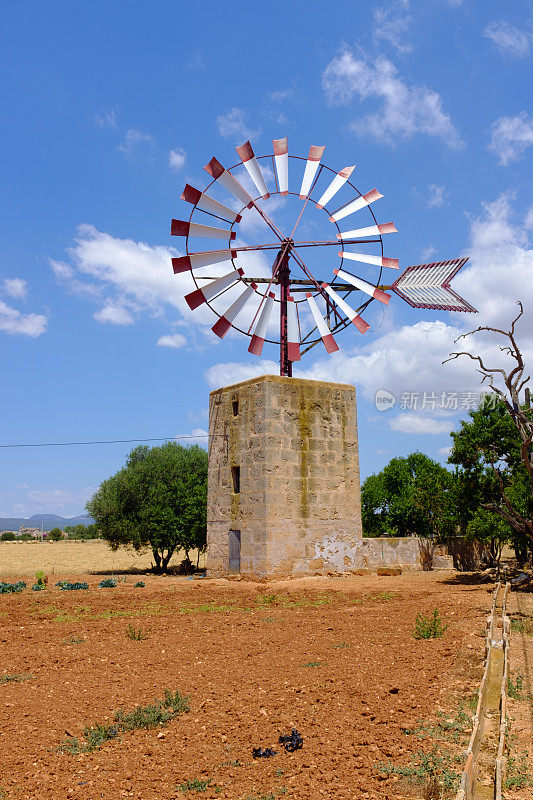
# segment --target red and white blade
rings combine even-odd
[[[311,293],[306,293],[306,298],[312,315],[328,354],[340,350],[325,320],[322,316],[320,312],[314,297]]]
[[[337,234],[337,239],[342,240],[350,238],[360,238],[370,236],[387,234],[397,232],[397,230],[392,222],[390,223],[384,223],[361,228],[355,229],[348,231],[343,231]]]
[[[320,163],[325,147],[326,146],[311,146],[305,168],[299,195],[301,200],[307,197],[310,191]]]
[[[244,290],[234,302],[217,321],[212,327],[214,333],[221,338],[223,338],[231,326],[238,315],[253,296],[257,287],[254,282]]]
[[[280,139],[273,139],[274,154],[274,158],[278,182],[280,194],[283,195],[288,195],[288,142],[287,137]]]
[[[184,297],[191,310],[193,310],[204,303],[211,300],[215,297],[222,291],[228,288],[239,279],[244,273],[242,269],[237,269],[212,281],[208,284],[199,288]]]
[[[356,165],[348,166],[344,168],[335,176],[326,190],[318,201],[317,208],[321,209],[324,208],[333,197],[342,187],[350,177]]]
[[[300,349],[300,340],[296,309],[294,298],[288,296],[287,309],[287,340],[288,360],[292,362],[301,360]]]
[[[208,195],[188,184],[187,183],[180,198],[202,210],[232,222],[241,222],[241,216],[227,206],[215,200]]]
[[[199,224],[180,220],[173,219],[171,227],[171,235],[180,236],[187,236],[199,238],[222,239],[232,240],[236,238],[236,233],[227,229],[223,229],[216,227]]]
[[[337,293],[332,287],[323,282],[322,287],[334,301],[341,310],[363,335],[370,327],[370,325],[364,321],[360,315],[341,297]]]
[[[399,268],[399,260],[397,259],[374,255],[357,253],[348,251],[339,251],[338,255],[347,259],[373,265],[397,269]]]
[[[267,337],[267,333],[275,297],[274,292],[270,292],[266,298],[254,330],[248,350],[251,353],[260,357],[261,355],[264,343]]]
[[[222,166],[214,156],[209,163],[204,168],[207,172],[225,188],[229,192],[242,202],[244,206],[251,208],[255,202],[232,174]]]
[[[199,252],[180,257],[172,258],[173,269],[175,274],[202,267],[226,262],[237,256],[237,251],[228,249],[223,250],[219,250]]]
[[[334,274],[340,278],[352,284],[356,288],[362,291],[372,297],[387,305],[391,299],[391,295],[388,294],[374,285],[367,282],[340,269],[334,269]]]
[[[338,221],[355,212],[369,205],[384,196],[376,189],[374,189],[346,205],[330,216],[330,220],[334,222]]]
[[[242,145],[235,148],[253,182],[263,199],[268,199],[270,196],[265,180],[249,140]]]

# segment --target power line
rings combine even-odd
[[[194,435],[183,435],[167,437],[137,439],[88,441],[82,442],[59,442],[37,443],[26,443],[0,444],[0,448],[44,447],[59,447],[85,445],[111,444],[122,443],[150,442],[155,441],[167,441],[181,439],[199,439],[208,438],[208,434],[202,434]]]

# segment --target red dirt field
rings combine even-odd
[[[343,578],[317,578],[262,584],[234,581],[145,577],[146,588],[133,588],[137,575],[111,589],[96,589],[99,579],[88,575],[89,591],[61,591],[57,588],[0,596],[0,675],[28,674],[35,676],[21,681],[0,682],[0,797],[10,799],[90,800],[133,797],[138,800],[212,798],[239,800],[301,800],[423,797],[423,789],[394,774],[380,773],[377,763],[387,761],[406,765],[417,748],[432,749],[432,741],[404,733],[419,722],[434,721],[439,710],[449,713],[458,699],[476,691],[482,673],[484,620],[490,607],[492,587],[458,584],[454,572],[404,574],[398,577],[354,576]],[[68,734],[81,737],[84,726],[111,722],[116,709],[130,710],[162,697],[166,688],[189,696],[190,711],[173,719],[164,727],[125,733],[94,751],[72,756],[56,750]],[[442,639],[416,641],[412,636],[416,613],[430,614],[436,606],[449,626]],[[277,743],[280,733],[289,733],[293,726],[304,736],[303,749],[287,755]],[[259,746],[275,748],[279,753],[272,759],[252,760],[251,749]],[[125,634],[129,624],[151,630],[143,641],[133,641]],[[211,782],[204,791],[183,791],[179,785],[195,780]]]

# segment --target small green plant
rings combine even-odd
[[[79,644],[84,642],[85,641],[83,638],[79,638],[74,636],[72,636],[62,639],[62,643],[65,644]]]
[[[6,583],[0,582],[0,594],[5,593],[20,593],[26,587],[26,583],[23,581],[18,581],[14,583]]]
[[[441,620],[438,608],[435,608],[431,616],[427,616],[420,614],[417,615],[415,623],[415,629],[413,635],[415,639],[429,639],[440,638],[449,626]]]
[[[505,788],[509,789],[513,788],[518,789],[533,785],[533,779],[528,770],[528,752],[523,752],[515,756],[510,752],[508,756],[507,763],[505,784]]]
[[[47,583],[48,583],[48,579],[43,570],[40,570],[35,572],[36,585],[38,585],[43,588],[45,588]]]
[[[520,673],[516,673],[515,683],[509,675],[507,681],[507,690],[508,696],[512,699],[519,700],[524,699],[525,696],[523,691],[524,681],[524,676]]]
[[[140,641],[146,638],[150,632],[151,628],[144,630],[140,627],[137,629],[129,623],[126,633],[127,637],[131,639],[136,641]]]
[[[334,644],[334,648],[339,649],[346,649],[351,647],[352,646],[348,643],[344,641],[340,643],[335,645]]]
[[[212,781],[211,779],[204,780],[196,779],[189,779],[183,783],[178,785],[179,790],[183,792],[201,792],[205,791],[209,788],[215,789],[215,786],[211,787]]]
[[[116,587],[117,583],[116,579],[112,578],[108,578],[103,580],[98,584],[99,589],[100,588],[112,588]]]
[[[310,668],[323,666],[327,663],[326,662],[318,661],[312,661],[301,665],[304,667]]]
[[[86,582],[74,582],[72,583],[66,580],[62,580],[55,584],[55,586],[60,588],[60,590],[86,590],[90,588]]]
[[[34,679],[36,676],[30,673],[20,673],[16,674],[8,674],[0,675],[0,684],[11,682],[21,682],[27,680]]]
[[[377,766],[379,771],[388,775],[393,774],[403,776],[411,782],[428,786],[436,780],[442,789],[448,791],[457,789],[459,781],[459,776],[455,769],[454,764],[459,764],[463,761],[459,754],[453,756],[442,751],[439,747],[435,746],[428,754],[419,750],[411,757],[411,763],[405,766],[395,765],[390,762],[380,762]]]
[[[145,588],[145,584],[143,581],[139,581],[134,584],[134,588]]]
[[[511,632],[522,633],[528,635],[533,635],[533,620],[528,619],[513,618],[511,621]]]
[[[189,712],[188,698],[180,695],[179,691],[173,692],[165,690],[163,699],[143,707],[139,706],[129,713],[120,708],[114,715],[114,723],[110,725],[103,725],[99,723],[86,727],[83,732],[84,741],[80,742],[78,738],[70,736],[63,740],[58,748],[59,752],[74,755],[90,752],[101,747],[105,742],[118,736],[124,732],[141,728],[146,729],[165,725],[168,721],[182,713]]]

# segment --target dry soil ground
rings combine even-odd
[[[134,588],[134,577],[112,589],[97,589],[98,578],[88,576],[89,591],[61,591],[57,588],[0,597],[0,797],[8,799],[93,800],[133,797],[137,800],[224,800],[339,800],[423,797],[423,785],[412,781],[415,771],[428,772],[411,761],[417,750],[433,754],[428,761],[444,776],[462,767],[454,759],[468,735],[468,725],[457,712],[459,699],[472,696],[481,678],[485,619],[491,600],[491,587],[461,584],[452,573],[408,573],[398,577],[356,576],[343,579],[319,578],[265,584],[147,577],[145,588]],[[93,752],[71,755],[57,751],[67,734],[81,738],[84,726],[111,722],[116,709],[131,710],[161,697],[166,688],[189,696],[190,709],[161,728],[124,733]],[[416,640],[412,636],[416,613],[430,614],[436,606],[449,625],[442,639]],[[531,682],[531,636],[524,634],[515,650],[524,680]],[[527,702],[515,700],[521,716],[515,730],[517,755],[531,731]],[[304,737],[303,749],[287,755],[277,744],[278,736],[296,727]],[[268,760],[252,760],[251,749],[274,746],[279,754]],[[148,631],[147,637],[137,642],[126,635],[128,624]],[[506,795],[526,798],[530,789]],[[521,613],[532,615],[531,602]],[[4,680],[19,675],[24,680]]]
[[[74,540],[67,540],[56,542],[0,542],[0,578],[14,574],[20,577],[33,576],[37,570],[44,570],[51,576],[64,574],[68,571],[69,575],[90,573],[121,572],[130,570],[149,571],[153,558],[150,551],[139,554],[132,550],[119,549],[115,554],[102,540],[90,540],[86,542]],[[172,564],[179,563],[180,555],[174,554]],[[191,558],[196,559],[196,551],[192,551]]]

